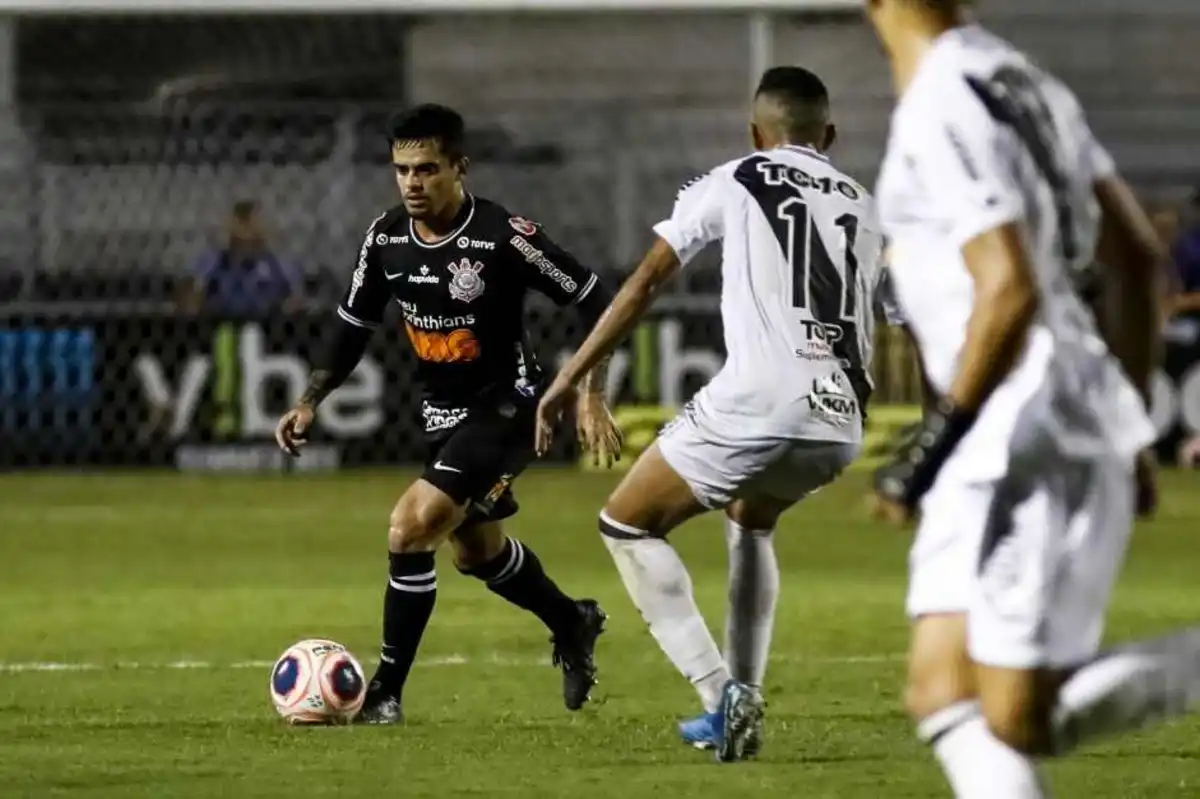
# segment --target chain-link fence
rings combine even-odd
[[[471,188],[539,221],[582,260],[615,275],[632,268],[682,181],[745,150],[749,52],[742,15],[694,14],[421,18],[53,18],[19,22],[9,31],[15,79],[8,99],[0,103],[0,346],[0,458],[7,461],[165,462],[181,456],[178,445],[266,441],[262,423],[293,399],[320,326],[352,270],[363,228],[397,197],[387,162],[385,120],[396,107],[419,99],[449,102],[468,114]],[[1106,84],[1105,54],[1061,56],[1037,30],[1101,44],[1112,37],[1109,18],[1075,20],[1075,34],[1045,21],[1007,20],[1007,32],[1050,50],[1050,66],[1083,80],[1082,94],[1095,98],[1097,126],[1145,190],[1170,192],[1196,179],[1188,145],[1200,132],[1199,104],[1184,66],[1152,83],[1135,76],[1156,63],[1154,42],[1200,27],[1199,16],[1130,25],[1134,80]],[[771,41],[777,61],[803,61],[827,77],[840,127],[837,162],[870,185],[881,152],[890,102],[886,68],[858,15],[779,17]],[[711,253],[684,273],[626,356],[620,400],[671,404],[687,396],[721,356],[716,257]],[[356,462],[418,458],[410,355],[402,337],[382,333],[371,354],[385,387],[367,382],[350,392],[325,423],[343,458]],[[239,200],[254,201],[286,285],[257,311],[221,312],[194,295],[194,281],[224,244],[230,211]],[[913,402],[918,396],[918,376],[906,345],[896,332],[884,329],[874,368],[881,402]],[[536,302],[529,312],[545,361],[552,362],[581,336],[574,319]]]

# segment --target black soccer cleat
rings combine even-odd
[[[369,687],[362,707],[354,719],[355,724],[387,725],[402,723],[404,719],[401,702],[399,698],[383,690],[381,683],[373,681]]]
[[[589,700],[591,688],[596,684],[596,668],[594,662],[595,643],[603,631],[607,616],[595,600],[586,599],[576,602],[579,613],[579,620],[574,628],[551,638],[553,649],[552,663],[562,669],[564,704],[568,710],[577,711]]]

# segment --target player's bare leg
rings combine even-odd
[[[596,640],[603,631],[606,617],[594,599],[576,600],[565,594],[547,574],[535,552],[520,541],[506,535],[499,520],[467,521],[451,535],[456,565],[460,572],[484,581],[489,590],[516,606],[535,614],[552,634],[553,662],[563,670],[563,700],[569,710],[578,710],[588,701],[590,692],[596,681],[594,654]]]
[[[465,518],[465,510],[443,491],[424,480],[417,480],[402,495],[391,513],[388,533],[389,577],[385,595],[383,618],[383,639],[379,666],[369,685],[367,698],[357,720],[362,723],[387,724],[402,720],[401,699],[404,686],[435,604],[437,587],[434,556],[437,549]]]
[[[1040,799],[1044,794],[1034,761],[995,736],[983,714],[976,667],[968,656],[966,615],[961,613],[923,615],[914,622],[910,643],[906,705],[922,739],[931,746],[956,796],[971,799],[999,798],[1014,799]]]
[[[667,463],[656,444],[645,451],[611,495],[600,517],[600,530],[631,598],[665,654],[696,689],[707,714],[721,719],[715,734],[718,758],[723,761],[742,759],[747,735],[755,726],[761,713],[761,701],[753,689],[734,680],[694,600],[690,575],[674,548],[667,542],[666,535],[680,524],[706,510],[687,483]]]
[[[1152,640],[1124,645],[1102,653],[1078,669],[1015,669],[975,664],[967,654],[966,614],[922,616],[914,626],[909,665],[907,704],[923,739],[931,744],[957,796],[966,799],[987,798],[1040,799],[1047,795],[1040,783],[1033,757],[1065,754],[1081,743],[1104,736],[1132,730],[1169,717],[1200,709],[1200,629],[1193,628]]]

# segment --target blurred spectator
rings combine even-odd
[[[195,313],[201,310],[234,315],[260,316],[277,309],[290,310],[302,304],[303,276],[282,262],[269,248],[257,203],[248,199],[235,203],[227,224],[227,241],[222,247],[204,252],[194,264],[191,277],[181,294],[180,303],[185,312]]]
[[[1170,220],[1162,220],[1160,232],[1170,244],[1170,251],[1178,293],[1173,304],[1174,314],[1200,314],[1200,189],[1197,189],[1185,207]]]

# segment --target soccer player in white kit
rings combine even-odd
[[[1105,611],[1133,525],[1141,451],[1155,438],[1145,405],[1158,336],[1159,251],[1151,224],[1088,126],[1074,94],[1007,43],[967,20],[959,0],[868,0],[867,11],[890,59],[899,98],[877,189],[893,284],[940,402],[874,479],[880,510],[895,520],[921,515],[911,554],[908,612],[912,620],[907,706],[959,798],[1031,799],[1044,796],[1032,756],[1063,754],[1082,741],[1187,710],[1200,700],[1200,629],[1099,653]],[[1104,270],[1106,344],[1095,317],[1080,299],[1074,280],[1096,258]]]
[[[609,498],[600,517],[600,529],[631,596],[663,651],[697,689],[706,714],[680,725],[685,742],[715,750],[721,762],[755,755],[761,743],[762,700],[759,691],[765,669],[780,578],[770,537],[780,513],[833,479],[855,458],[861,444],[873,323],[873,297],[882,246],[870,195],[833,165],[824,153],[834,139],[826,88],[817,76],[799,67],[777,67],[764,73],[755,96],[751,132],[756,152],[722,165],[680,189],[671,217],[654,227],[658,238],[590,335],[544,395],[539,412],[541,450],[577,382],[632,331],[660,288],[710,242],[723,241],[721,310],[727,354],[723,367],[641,457]],[[695,514],[719,509],[725,512],[730,561],[729,610],[724,658],[695,605],[689,574],[665,535]]]

